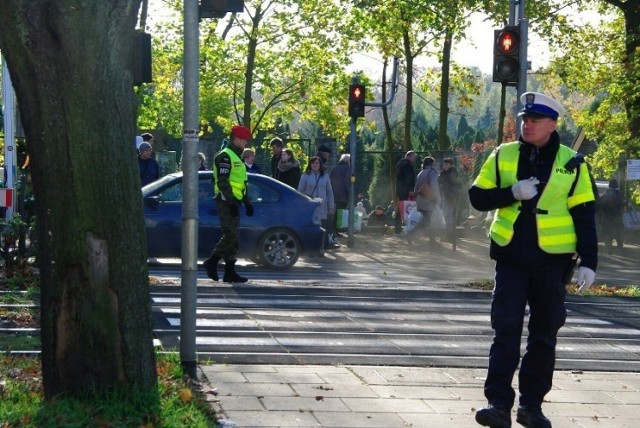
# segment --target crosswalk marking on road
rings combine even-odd
[[[261,285],[260,288],[224,286],[199,289],[196,323],[196,343],[199,357],[232,363],[270,362],[281,363],[326,363],[330,361],[347,363],[448,364],[456,366],[485,366],[493,332],[490,327],[490,293],[464,291],[413,290],[410,285],[400,289],[383,289],[359,290],[341,287],[308,288],[301,285],[291,287]],[[570,311],[565,326],[560,332],[557,351],[560,367],[586,369],[602,360],[610,370],[639,370],[640,330],[631,326],[622,325],[619,320],[585,316],[581,308],[577,313]],[[179,347],[180,319],[180,293],[164,287],[151,295],[154,318],[154,330],[167,349]],[[527,341],[523,337],[522,353]]]

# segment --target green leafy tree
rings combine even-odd
[[[36,205],[38,253],[41,288],[42,373],[45,397],[66,393],[82,396],[90,389],[122,388],[145,390],[156,386],[155,360],[153,351],[143,213],[133,139],[135,132],[134,92],[130,63],[139,0],[114,0],[106,2],[80,2],[69,0],[30,1],[6,0],[0,2],[0,46],[11,74],[25,130]]]
[[[340,31],[334,30],[349,28],[344,22],[348,18],[337,1],[304,0],[245,0],[245,12],[218,19],[203,20],[201,24],[201,122],[206,123],[217,123],[227,128],[234,123],[241,123],[251,128],[257,136],[262,130],[274,133],[277,121],[315,121],[330,135],[347,135],[346,100],[349,79],[344,70],[350,61],[351,47],[357,39],[348,30]],[[141,110],[150,109],[146,123],[164,121],[162,111],[172,104],[171,111],[177,111],[181,101],[179,47],[183,29],[175,19],[161,26],[155,39],[160,56],[157,86],[149,92],[154,99],[144,98]],[[169,125],[172,130],[180,130],[176,122]],[[172,1],[177,9],[181,2]]]
[[[466,134],[473,131],[473,130],[470,125],[469,125],[465,115],[461,115],[458,122],[457,126],[456,135],[458,138],[462,138]]]
[[[619,168],[621,159],[640,156],[640,96],[637,90],[640,84],[640,20],[638,12],[640,1],[636,0],[624,1],[609,0],[580,2],[581,7],[594,7],[602,20],[576,25],[566,16],[563,25],[555,29],[552,47],[563,54],[557,56],[549,67],[546,85],[564,85],[566,89],[561,95],[565,95],[568,100],[577,124],[585,130],[589,139],[597,140],[599,148],[591,160],[596,176],[609,177]]]

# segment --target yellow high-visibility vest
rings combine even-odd
[[[233,194],[236,199],[242,201],[246,193],[246,189],[248,180],[248,176],[245,164],[235,152],[228,147],[227,147],[220,152],[224,152],[228,154],[231,161],[231,169],[229,177],[229,181],[232,188]],[[219,194],[219,189],[217,185],[218,181],[218,172],[216,167],[213,168],[214,176],[214,194]]]
[[[573,222],[569,209],[580,204],[595,200],[591,184],[589,172],[585,163],[581,163],[578,167],[571,171],[564,167],[568,161],[576,155],[575,151],[564,145],[560,145],[548,180],[554,184],[545,186],[544,190],[538,201],[535,213],[539,247],[546,252],[554,254],[571,253],[576,251],[577,239]],[[517,173],[520,142],[515,142],[502,145],[495,149],[483,166],[473,185],[483,189],[499,187],[504,188],[510,187],[517,182]],[[514,225],[520,213],[522,203],[518,201],[510,206],[498,209],[490,229],[490,236],[499,246],[505,246],[511,242],[514,234]]]

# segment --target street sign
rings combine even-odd
[[[627,180],[640,180],[640,159],[630,159],[628,160],[627,161]]]
[[[11,188],[0,188],[0,207],[5,207],[9,208],[12,207],[13,197],[13,189]]]

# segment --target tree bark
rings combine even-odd
[[[451,148],[449,143],[448,132],[448,126],[447,128],[449,110],[448,101],[448,96],[450,85],[450,70],[452,43],[453,34],[451,30],[447,29],[443,46],[442,77],[441,82],[440,93],[439,131],[438,142],[439,150],[443,151]]]
[[[629,79],[628,88],[628,100],[625,107],[629,118],[631,137],[633,141],[640,142],[640,97],[638,94],[638,86],[640,83],[640,71],[638,68],[640,65],[640,1],[636,0],[631,0],[624,3],[622,8],[625,19],[626,36],[625,41],[625,65],[629,71],[627,75]]]
[[[243,117],[238,121],[251,130],[251,116],[253,104],[252,95],[252,91],[254,82],[254,78],[256,55],[258,44],[258,40],[257,35],[261,20],[263,19],[263,12],[260,4],[256,8],[255,14],[252,18],[252,27],[249,36],[247,61],[245,75],[245,83],[243,101]]]
[[[139,178],[135,150],[135,105],[130,64],[139,0],[84,1],[78,0],[1,0],[0,5],[0,48],[7,61],[20,109],[31,161],[33,188],[36,204],[41,290],[41,324],[43,381],[46,398],[63,393],[80,395],[88,390],[115,387],[145,389],[156,386],[155,359],[153,351],[145,236]]]
[[[406,66],[406,100],[405,107],[404,140],[404,148],[406,152],[413,149],[411,129],[412,129],[413,119],[413,67],[414,55],[411,49],[411,43],[408,31],[404,29],[403,34],[403,47]]]
[[[626,112],[629,123],[629,129],[632,142],[631,146],[637,147],[637,142],[640,142],[640,96],[638,93],[638,85],[640,85],[640,71],[638,68],[640,64],[640,0],[629,0],[625,1],[617,0],[604,0],[608,3],[618,8],[622,11],[625,22],[625,54],[623,60],[624,66],[626,70],[626,81],[624,84],[627,96],[625,104]]]
[[[393,136],[388,110],[388,106],[385,105],[382,107],[383,121],[386,138],[387,161],[389,168],[388,183],[390,183],[390,188],[392,197],[395,201],[396,189],[396,167]],[[388,58],[384,58],[383,65],[382,84],[381,93],[382,103],[384,104],[388,101],[387,92],[387,85],[383,83],[387,82],[387,70],[389,62]]]

